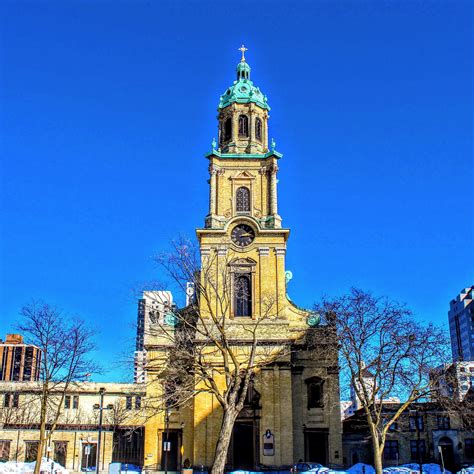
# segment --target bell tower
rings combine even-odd
[[[246,49],[243,45],[240,49],[242,55],[237,67],[237,78],[221,95],[218,107],[218,142],[212,141],[212,150],[205,155],[209,162],[209,211],[205,219],[204,228],[197,230],[204,268],[205,260],[215,262],[228,268],[227,278],[232,282],[232,302],[228,310],[230,318],[246,316],[258,319],[262,313],[261,301],[265,298],[274,302],[275,312],[283,319],[288,317],[288,300],[286,296],[285,263],[286,243],[290,230],[282,228],[282,220],[278,212],[278,201],[277,184],[278,162],[283,156],[275,150],[275,142],[268,143],[268,125],[270,108],[265,95],[253,82],[250,77],[251,69],[245,58]],[[243,287],[250,298],[239,298],[238,294]]]
[[[223,229],[231,218],[244,215],[253,218],[261,229],[274,229],[281,228],[281,218],[278,213],[277,182],[278,160],[283,156],[275,150],[275,144],[273,139],[269,147],[268,138],[268,124],[270,108],[266,96],[250,79],[251,69],[245,58],[246,49],[243,45],[240,49],[242,57],[237,66],[237,78],[229,88],[221,95],[218,107],[218,142],[212,141],[212,151],[205,156],[209,159],[209,193],[209,212],[205,221],[205,228],[214,229]]]

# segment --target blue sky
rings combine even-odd
[[[473,284],[472,15],[472,3],[435,1],[195,2],[21,2],[5,1],[0,4],[1,259],[0,292],[0,337],[13,329],[20,307],[37,297],[87,319],[98,331],[98,356],[110,369],[100,380],[122,380],[124,371],[112,364],[133,345],[136,298],[133,289],[159,276],[150,258],[180,234],[192,236],[208,211],[207,162],[203,156],[216,134],[216,112],[219,96],[233,82],[241,42],[246,44],[254,82],[268,95],[271,110],[270,133],[284,157],[280,160],[279,209],[285,226],[291,227],[286,266],[295,274],[288,291],[295,303],[309,306],[324,294],[337,295],[355,286],[408,303],[419,318],[447,325],[447,305],[462,287]]]

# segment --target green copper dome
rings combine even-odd
[[[245,61],[244,57],[237,67],[237,80],[221,95],[218,109],[220,110],[228,106],[233,103],[248,103],[252,102],[264,109],[271,110],[267,102],[267,97],[261,92],[259,88],[254,86],[253,82],[250,79],[250,74],[251,68]]]

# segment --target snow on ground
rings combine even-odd
[[[0,474],[9,474],[13,473],[22,474],[32,474],[35,468],[36,462],[24,463],[26,462],[19,462],[10,461],[6,462],[0,462]],[[43,473],[51,473],[51,472],[59,474],[69,474],[69,471],[59,464],[55,462],[46,460],[48,458],[42,458],[40,470]]]

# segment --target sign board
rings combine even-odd
[[[171,450],[171,442],[167,441],[163,442],[163,451],[165,451],[170,452]]]
[[[263,455],[266,456],[272,456],[275,454],[274,445],[274,436],[268,428],[263,436]]]

